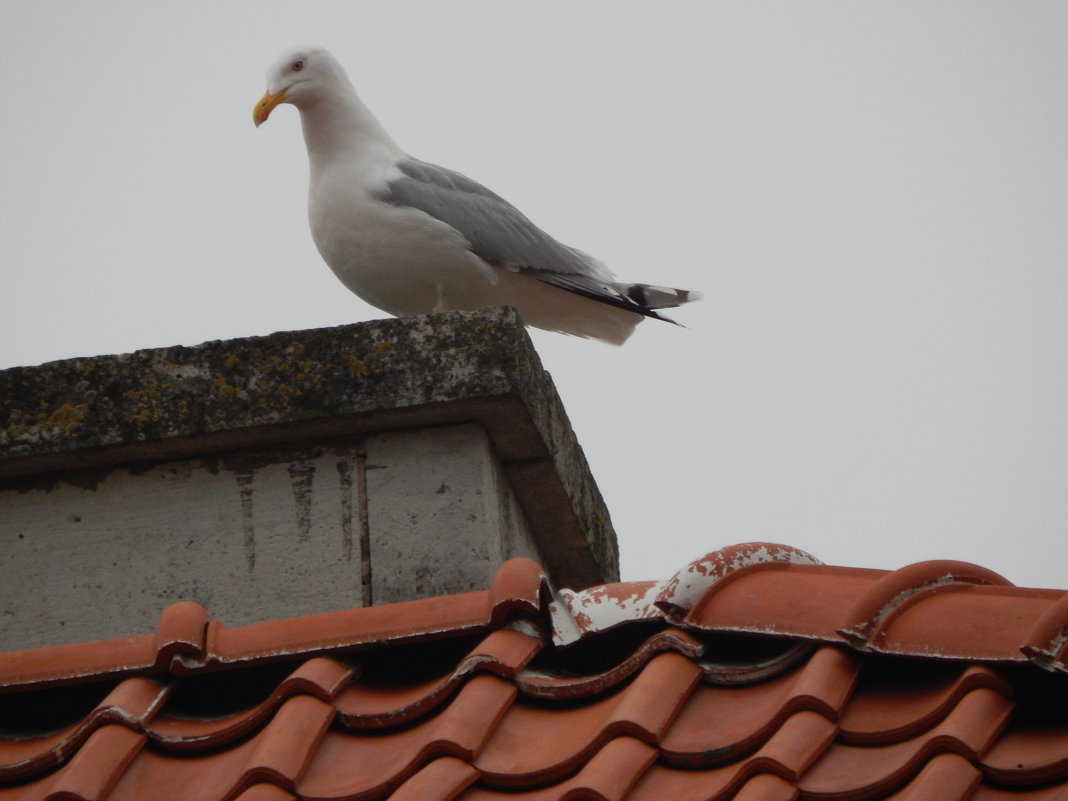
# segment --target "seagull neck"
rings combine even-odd
[[[367,156],[377,153],[394,155],[402,152],[378,121],[357,96],[353,95],[310,104],[301,110],[302,129],[313,170],[338,157],[350,159],[354,156]]]

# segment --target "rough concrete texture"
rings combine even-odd
[[[171,347],[97,358],[80,358],[0,371],[0,406],[6,419],[0,421],[0,476],[101,464],[183,450],[198,451],[215,441],[224,447],[260,439],[253,428],[322,420],[516,393],[533,402],[531,410],[551,426],[562,409],[537,410],[534,406],[555,394],[514,311],[488,310],[473,313],[458,312],[206,343],[195,347]]]
[[[229,625],[362,605],[360,540],[352,481],[340,480],[346,466],[352,476],[356,457],[354,446],[287,454],[285,459],[270,460],[251,455],[236,459],[200,458],[110,470],[94,484],[53,483],[46,488],[0,491],[0,543],[4,580],[0,585],[0,647],[6,650],[133,635],[152,630],[165,606],[180,600],[197,601]]]
[[[465,425],[381,434],[368,439],[366,447],[366,487],[369,551],[372,556],[371,597],[374,603],[391,603],[421,597],[484,589],[491,584],[498,566],[509,558],[522,555],[540,562],[542,557],[528,530],[524,516],[492,451],[488,436],[476,425]],[[466,530],[471,533],[463,538],[435,534]]]
[[[52,363],[0,371],[0,560],[5,578],[24,572],[33,579],[21,584],[41,608],[69,612],[76,603],[59,591],[60,583],[118,596],[141,581],[135,604],[159,597],[152,619],[168,601],[193,594],[208,606],[241,586],[196,579],[247,573],[252,552],[255,574],[269,577],[254,592],[291,600],[288,614],[323,610],[321,597],[301,601],[300,583],[328,563],[354,565],[333,587],[334,607],[395,600],[388,570],[359,560],[364,546],[411,556],[418,570],[404,577],[430,595],[481,586],[502,557],[537,554],[556,585],[577,588],[618,578],[618,553],[609,517],[554,388],[515,313],[509,309],[442,314]],[[470,545],[468,577],[450,576],[449,549],[425,534],[462,525],[472,514],[498,528],[500,542]],[[137,547],[166,554],[172,567],[155,574],[136,562]],[[360,487],[383,491],[378,519],[390,522],[376,534],[371,522],[377,498]],[[432,428],[449,446],[431,443],[425,431]],[[467,471],[462,482],[444,477],[450,469]],[[318,553],[299,553],[312,540]],[[392,471],[376,468],[396,457]],[[36,523],[49,521],[47,534]]]
[[[514,556],[540,557],[518,505],[479,425],[469,424],[371,435],[324,447],[261,451],[111,469],[91,486],[57,481],[45,488],[0,491],[0,557],[5,581],[0,582],[0,649],[47,646],[78,640],[127,636],[152,630],[163,608],[177,600],[196,600],[229,626],[487,587],[500,563]]]

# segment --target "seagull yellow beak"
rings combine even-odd
[[[266,93],[254,107],[253,112],[253,119],[254,123],[257,127],[267,120],[272,110],[285,99],[285,89],[284,89],[275,94]]]

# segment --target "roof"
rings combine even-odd
[[[663,582],[629,582],[554,593],[536,563],[518,558],[504,564],[487,590],[230,628],[191,602],[168,607],[155,631],[136,637],[0,654],[0,799],[212,800],[373,799],[709,801],[713,799],[1051,799],[1068,797],[1068,592],[1015,587],[991,571],[966,563],[931,560],[893,571],[824,566],[800,550],[750,542],[713,552]]]

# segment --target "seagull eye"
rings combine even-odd
[[[295,72],[301,71],[304,67],[305,63],[303,59],[298,59],[291,64],[291,70]]]

